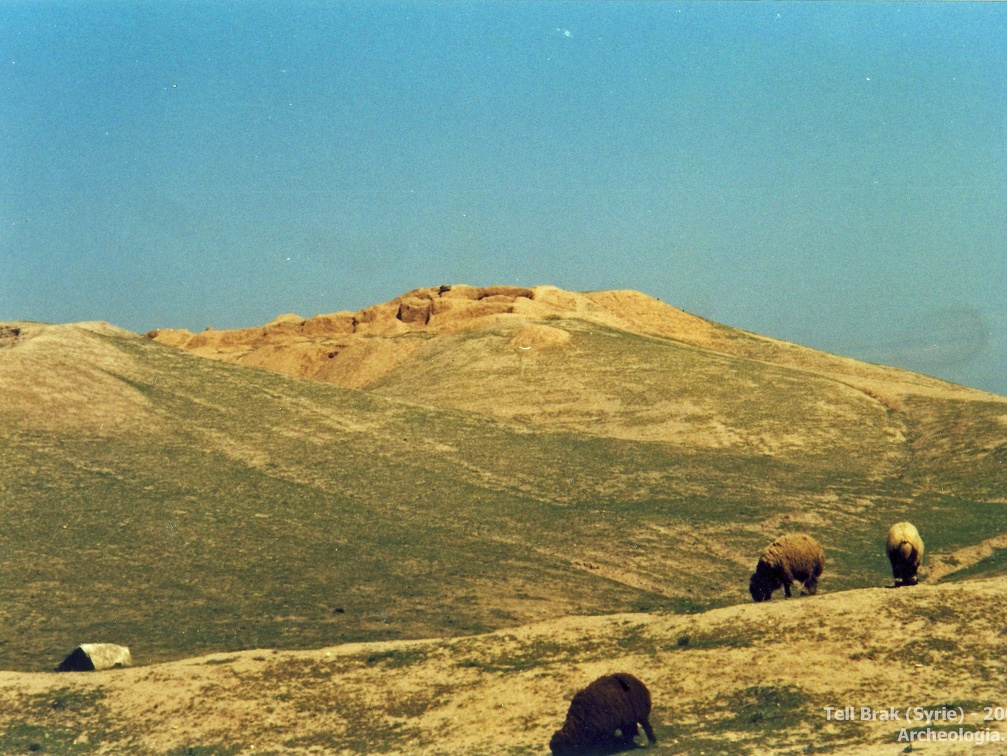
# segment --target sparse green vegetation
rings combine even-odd
[[[129,645],[138,664],[244,649],[302,649],[352,642],[464,636],[563,616],[638,613],[685,615],[750,601],[746,583],[760,551],[778,533],[799,530],[813,534],[826,548],[823,594],[891,583],[883,536],[892,522],[909,518],[922,532],[929,555],[946,555],[1007,532],[1004,404],[866,392],[814,370],[806,354],[777,363],[769,345],[736,333],[734,355],[574,320],[553,320],[572,335],[567,347],[536,360],[497,359],[510,335],[504,327],[429,338],[419,360],[392,372],[365,392],[207,360],[134,337],[99,336],[116,357],[100,373],[130,396],[136,424],[90,424],[74,416],[52,426],[11,414],[0,417],[0,503],[5,525],[0,547],[0,668],[48,671],[78,642],[110,641]],[[289,748],[388,751],[430,746],[413,723],[480,678],[554,675],[575,666],[630,655],[655,665],[786,642],[772,626],[694,626],[695,618],[676,617],[676,634],[657,640],[647,625],[630,618],[609,638],[586,634],[573,642],[513,638],[489,650],[465,638],[452,647],[400,646],[324,662],[295,659],[272,665],[270,651],[254,657],[266,667],[240,685],[268,689],[269,709],[310,716],[325,708],[341,723],[379,715],[365,733],[311,727],[281,740]],[[688,739],[675,752],[715,751],[728,738],[740,753],[759,753],[771,742],[796,751],[855,746],[857,736],[816,727],[788,740],[784,733],[820,703],[791,685],[746,685],[658,727],[661,740]],[[997,603],[971,609],[925,601],[899,589],[879,614],[893,626],[941,629],[894,647],[851,625],[841,631],[845,659],[933,667],[961,652],[960,636],[980,612],[1007,611]],[[79,753],[108,748],[126,738],[107,717],[102,694],[66,691],[20,702],[26,716],[0,733],[0,752]],[[339,686],[340,675],[361,670],[392,676],[438,661],[458,674],[449,687],[400,691],[376,702]],[[1007,548],[950,576],[955,581],[1005,574]],[[973,649],[975,679],[996,681],[996,647]],[[234,754],[240,746],[206,737],[173,753]],[[814,625],[802,637],[834,642],[830,627]],[[111,401],[90,409],[110,417],[127,410]],[[205,663],[212,669],[232,663],[227,655]]]
[[[100,690],[75,690],[71,688],[62,688],[48,693],[20,696],[13,709],[19,713],[19,719],[0,732],[0,754],[39,753],[48,754],[91,753],[103,743],[107,745],[121,740],[124,734],[112,721],[103,702],[104,696]],[[101,733],[100,743],[91,741],[87,733]]]
[[[943,579],[948,582],[955,582],[972,579],[992,577],[1007,574],[1007,548],[1002,549],[994,549],[992,554],[970,566],[953,572]]]
[[[754,632],[750,628],[742,629],[727,627],[720,627],[714,632],[691,633],[677,637],[676,648],[688,651],[716,648],[745,648],[753,646],[755,642],[764,638],[765,634]]]
[[[213,745],[207,746],[199,745],[187,746],[189,745],[168,751],[167,756],[232,756],[242,751],[241,747],[235,746]]]
[[[0,553],[5,569],[0,598],[13,620],[6,643],[0,644],[0,665],[17,669],[49,668],[82,637],[130,644],[139,663],[207,652],[259,647],[301,648],[350,641],[469,634],[556,614],[631,611],[689,613],[744,600],[749,569],[699,546],[705,539],[754,561],[766,541],[758,523],[774,519],[778,530],[807,529],[826,546],[825,592],[885,583],[890,576],[881,541],[889,523],[908,516],[921,528],[930,553],[952,550],[1007,530],[1007,507],[962,496],[1000,483],[1004,472],[985,467],[977,478],[932,453],[924,441],[944,421],[995,432],[997,407],[912,400],[898,416],[913,438],[903,462],[891,462],[887,427],[896,421],[844,385],[671,342],[570,322],[574,340],[563,358],[539,363],[533,380],[549,391],[566,384],[563,375],[591,373],[594,387],[617,393],[621,421],[646,429],[651,408],[704,398],[705,415],[747,434],[780,435],[779,427],[819,428],[822,443],[779,454],[753,446],[689,446],[503,423],[469,412],[407,404],[380,396],[200,359],[141,339],[101,336],[133,366],[114,376],[142,394],[152,409],[149,427],[113,434],[84,429],[56,433],[9,421],[0,426],[6,461],[1,474],[6,534]],[[464,384],[474,359],[444,372],[437,362],[424,365],[423,391]],[[915,483],[923,460],[949,486],[941,493]],[[477,331],[452,337],[463,352],[502,337]],[[613,570],[638,575],[661,591],[644,590],[612,577]],[[374,391],[391,395],[400,378],[393,372]],[[830,403],[846,407],[840,416],[815,414]],[[788,526],[812,512],[819,522]],[[574,566],[589,553],[594,569]],[[542,398],[568,408],[561,396]]]
[[[365,660],[366,664],[371,665],[379,664],[388,668],[393,668],[407,666],[421,662],[427,655],[425,649],[417,648],[412,648],[408,649],[392,649],[387,651],[375,652],[368,655]]]
[[[954,641],[946,639],[929,637],[916,640],[911,640],[894,653],[886,655],[891,661],[921,665],[933,665],[949,659],[958,650],[958,644]]]
[[[756,754],[777,751],[792,753],[830,753],[838,746],[855,747],[862,737],[853,729],[839,733],[827,731],[823,726],[824,718],[819,718],[818,701],[808,696],[807,692],[790,685],[756,685],[743,688],[731,694],[697,704],[693,709],[681,712],[676,724],[659,724],[656,728],[659,744],[671,745],[673,752],[689,754],[721,753],[728,743],[731,753]]]
[[[574,645],[557,643],[537,637],[531,644],[520,644],[517,648],[509,649],[493,657],[486,658],[484,654],[465,654],[466,644],[462,644],[458,649],[462,654],[455,664],[460,667],[476,669],[485,672],[494,673],[523,671],[588,658],[601,649],[597,641],[584,641]]]
[[[800,690],[787,686],[757,686],[740,691],[732,696],[727,703],[727,708],[734,713],[726,725],[732,729],[753,731],[762,733],[774,730],[791,728],[807,720],[807,696]]]

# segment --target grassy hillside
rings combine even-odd
[[[888,523],[909,516],[925,535],[929,555],[950,555],[1007,532],[1004,402],[919,378],[925,390],[883,401],[855,384],[882,369],[853,365],[848,382],[829,374],[839,358],[791,366],[761,359],[757,336],[732,335],[747,346],[740,355],[552,314],[530,349],[520,349],[524,322],[498,321],[437,336],[405,332],[374,339],[423,341],[364,391],[206,359],[103,325],[51,326],[28,324],[0,350],[1,446],[0,500],[5,528],[0,541],[0,668],[47,669],[79,641],[127,643],[140,663],[253,647],[307,648],[351,641],[463,635],[566,615],[658,610],[688,612],[748,601],[747,578],[763,545],[781,532],[804,529],[822,540],[829,558],[822,591],[881,585],[891,579],[881,545]]]
[[[47,668],[67,646],[94,637],[113,638],[133,646],[141,661],[184,656],[200,650],[280,645],[299,647],[358,639],[467,633],[535,617],[544,602],[554,611],[588,611],[600,595],[611,607],[630,608],[648,592],[601,580],[536,550],[532,529],[545,538],[563,529],[563,504],[534,494],[530,480],[542,460],[516,465],[530,447],[545,457],[554,451],[476,418],[427,411],[332,387],[202,360],[133,336],[83,333],[117,354],[116,380],[140,396],[149,421],[112,432],[102,429],[101,416],[117,413],[118,394],[106,412],[92,404],[96,418],[81,424],[71,412],[64,424],[57,413],[47,429],[8,413],[0,439],[5,450],[2,483],[5,528],[0,603],[7,625],[0,652],[4,667]],[[70,327],[60,336],[71,343],[82,335]]]
[[[352,645],[304,651],[245,651],[85,675],[0,672],[0,752],[163,754],[313,753],[470,754],[544,754],[551,734],[562,724],[572,694],[599,675],[626,670],[639,676],[650,688],[658,744],[646,752],[677,754],[892,754],[910,752],[901,732],[926,732],[926,722],[906,722],[907,706],[935,711],[962,708],[964,722],[933,722],[933,733],[967,733],[968,741],[913,743],[912,752],[951,754],[1001,753],[1007,737],[1003,716],[1002,617],[1007,605],[1007,579],[891,590],[879,588],[823,594],[815,598],[731,606],[691,615],[656,613],[564,618],[479,636]],[[859,720],[862,707],[900,711],[900,721]],[[855,706],[856,721],[828,720],[824,708]]]

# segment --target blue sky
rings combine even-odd
[[[876,362],[894,364],[1007,395],[1007,31],[1007,5],[995,3],[350,2],[0,2],[0,318],[62,322],[101,319],[138,332],[158,327],[254,326],[288,311],[308,316],[387,300],[414,287],[446,283],[552,285],[575,290],[632,288],[725,324]]]

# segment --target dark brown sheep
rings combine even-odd
[[[656,743],[656,738],[649,722],[651,700],[648,688],[638,679],[627,672],[600,677],[573,696],[563,727],[551,737],[550,748],[553,756],[583,756],[615,753],[635,746],[634,739],[638,733],[638,724],[642,727],[650,743]]]
[[[917,572],[922,561],[924,546],[921,538],[915,526],[908,522],[900,522],[895,524],[889,529],[887,540],[887,552],[891,565],[896,587],[916,585],[918,581]]]
[[[822,548],[814,538],[804,534],[789,534],[781,537],[765,548],[759,559],[756,569],[750,580],[750,592],[755,602],[768,601],[775,590],[783,585],[786,597],[791,597],[791,587],[794,582],[802,582],[808,595],[814,595],[817,590],[818,580],[824,568],[825,558]]]

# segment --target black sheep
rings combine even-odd
[[[651,700],[648,688],[638,679],[627,672],[600,677],[573,696],[563,727],[551,737],[550,748],[554,756],[582,756],[608,754],[635,747],[634,739],[638,732],[637,724],[641,725],[650,743],[656,743],[656,738],[649,722]]]

